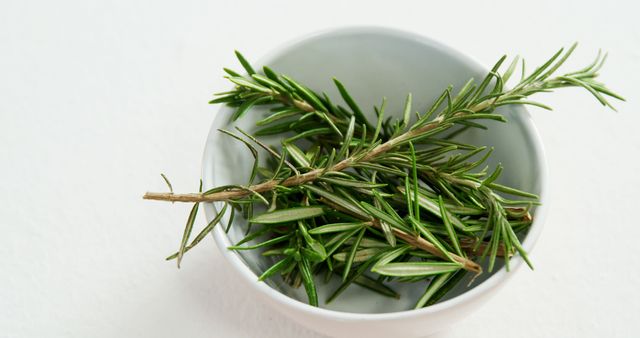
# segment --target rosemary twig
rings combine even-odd
[[[520,104],[533,105],[551,110],[548,106],[524,99],[537,92],[547,92],[552,89],[573,86],[586,88],[591,93],[604,105],[612,107],[602,94],[621,99],[619,95],[615,94],[600,84],[591,80],[598,76],[596,72],[601,66],[604,59],[596,61],[592,67],[588,67],[579,72],[574,72],[548,79],[551,74],[565,61],[575,48],[575,43],[557,64],[552,64],[561,54],[562,50],[554,55],[554,57],[512,89],[493,93],[483,100],[478,102],[471,100],[465,105],[457,109],[444,109],[434,121],[426,122],[424,118],[414,125],[410,130],[387,141],[375,147],[362,156],[352,156],[343,160],[329,168],[320,168],[312,170],[304,174],[291,177],[283,181],[272,180],[248,187],[244,189],[231,189],[214,193],[186,194],[161,193],[149,192],[144,195],[143,199],[179,202],[206,202],[223,201],[244,197],[254,192],[260,193],[274,189],[278,185],[289,187],[304,184],[315,180],[327,171],[340,171],[362,162],[368,162],[404,143],[422,136],[426,133],[437,128],[448,129],[454,126],[454,123],[470,117],[473,119],[486,118],[500,119],[499,115],[479,116],[484,112],[491,112],[496,107],[512,104]],[[304,112],[314,112],[319,110],[304,100],[288,98],[284,93],[278,93],[276,88],[271,88],[269,92],[260,87],[258,97],[265,97],[280,101],[283,105],[295,107]],[[503,61],[503,56],[477,90],[475,96],[480,95],[492,77],[501,78],[496,72]],[[499,80],[493,91],[504,88],[503,80]],[[244,82],[237,83],[241,88],[256,89],[252,87],[242,87],[248,84]]]
[[[556,75],[557,71],[575,49],[575,44],[567,50],[562,49],[527,76],[524,70],[524,60],[514,59],[504,72],[500,71],[506,57],[501,58],[481,82],[469,81],[455,94],[450,86],[435,101],[431,107],[411,120],[413,98],[409,93],[400,120],[385,119],[386,101],[374,109],[378,121],[370,122],[345,86],[339,80],[333,80],[347,108],[334,104],[330,98],[266,67],[259,74],[240,53],[236,53],[248,76],[225,68],[235,86],[232,91],[220,94],[210,103],[223,103],[236,108],[232,118],[239,119],[257,105],[268,105],[272,112],[257,124],[260,128],[252,135],[240,130],[242,137],[225,130],[220,131],[247,145],[255,160],[248,184],[217,187],[201,193],[176,194],[164,175],[170,193],[145,193],[144,199],[194,203],[177,252],[167,258],[181,260],[184,254],[200,242],[229,210],[232,220],[237,210],[249,223],[246,237],[230,249],[235,250],[265,250],[262,255],[280,258],[260,277],[260,281],[278,275],[295,287],[303,284],[312,305],[319,305],[313,274],[324,272],[329,276],[336,270],[342,275],[342,284],[329,299],[333,299],[353,282],[386,296],[398,296],[385,282],[389,280],[404,282],[431,281],[416,306],[420,307],[434,303],[463,278],[463,271],[482,273],[478,261],[488,257],[488,271],[494,270],[500,256],[509,270],[512,255],[518,254],[531,266],[519,238],[533,221],[532,211],[538,196],[498,183],[503,167],[499,164],[491,172],[485,164],[493,149],[458,142],[453,138],[471,128],[487,129],[483,121],[507,122],[495,108],[520,104],[552,109],[530,98],[532,94],[568,87],[583,87],[602,104],[612,108],[606,97],[624,100],[595,79],[605,59],[600,53],[592,64],[577,71]],[[199,202],[221,201],[225,204],[215,219],[189,243]],[[257,138],[262,135],[282,135],[293,131],[294,136],[283,138],[281,150],[270,148]],[[510,90],[506,85],[520,62],[523,76]],[[265,165],[258,161],[258,153],[253,144],[265,149],[269,156]],[[266,212],[256,212],[255,203],[266,204]],[[266,234],[268,239],[256,244],[247,244]],[[263,228],[251,231],[252,223],[265,224]],[[368,277],[368,273],[379,274],[378,280]]]

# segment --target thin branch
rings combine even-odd
[[[341,171],[357,163],[369,161],[387,152],[406,140],[431,130],[441,125],[443,119],[438,119],[421,127],[407,132],[379,145],[370,151],[363,157],[356,161],[355,157],[349,157],[334,165],[328,170],[323,168],[315,169],[303,174],[296,176],[292,176],[282,181],[272,180],[248,187],[246,190],[234,189],[208,194],[197,194],[193,193],[185,194],[180,194],[148,192],[143,196],[143,199],[152,200],[158,200],[176,202],[207,202],[222,201],[246,197],[251,194],[251,191],[260,193],[272,190],[278,185],[289,187],[301,185],[315,180],[322,175],[326,171]]]
[[[394,235],[404,240],[408,244],[412,246],[435,255],[442,258],[448,259],[446,254],[442,252],[434,245],[422,237],[413,235],[396,228],[391,227]],[[380,230],[383,230],[379,220],[375,219],[365,219],[360,215],[355,214],[344,208],[324,198],[320,198],[319,201],[339,211],[346,213],[363,220]],[[480,265],[468,259],[449,252],[448,254],[457,262],[461,263],[464,269],[477,274],[483,273]]]

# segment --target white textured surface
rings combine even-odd
[[[214,109],[205,103],[212,92],[227,88],[219,68],[234,64],[232,50],[236,48],[255,59],[275,45],[306,32],[345,24],[382,24],[434,37],[490,65],[503,53],[520,53],[534,66],[558,47],[577,40],[582,43],[571,65],[583,65],[599,46],[611,52],[602,78],[630,101],[618,106],[620,113],[607,112],[581,91],[569,90],[543,98],[556,109],[553,113],[531,109],[548,151],[553,202],[547,224],[533,256],[536,272],[521,270],[488,305],[439,338],[508,336],[529,337],[626,337],[637,331],[640,311],[639,229],[636,214],[640,184],[640,150],[638,89],[633,86],[640,74],[640,32],[636,15],[640,8],[632,2],[490,2],[417,5],[400,0],[389,2],[326,1],[319,3],[292,1],[248,2],[68,1],[3,1],[0,5],[0,210],[0,337],[321,337],[293,323],[248,296],[209,238],[187,257],[180,271],[162,258],[176,247],[189,207],[141,201],[143,191],[166,189],[157,173],[165,171],[178,191],[196,190],[202,150]]]

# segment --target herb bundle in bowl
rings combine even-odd
[[[389,78],[381,74],[381,81],[357,82],[358,56],[349,55],[341,67],[356,74],[343,82],[320,70],[307,73],[325,73],[324,80],[296,75],[296,67],[323,67],[320,55],[314,64],[298,62],[284,74],[276,66],[253,67],[240,53],[236,53],[243,70],[224,69],[233,88],[217,95],[210,103],[226,105],[219,113],[216,135],[207,142],[226,155],[203,172],[206,185],[197,194],[147,193],[145,199],[194,203],[177,251],[167,258],[181,264],[184,255],[216,228],[219,235],[230,231],[236,239],[225,249],[239,253],[258,278],[296,299],[295,290],[304,290],[306,301],[313,306],[329,307],[343,296],[353,302],[347,291],[357,288],[371,293],[372,299],[386,298],[403,304],[401,309],[424,308],[463,292],[504,265],[507,272],[518,258],[533,266],[521,242],[536,219],[536,207],[540,204],[535,169],[527,161],[530,154],[511,150],[509,137],[522,138],[523,130],[503,127],[527,114],[522,105],[552,109],[531,96],[567,87],[582,87],[604,105],[611,107],[607,98],[622,99],[595,80],[606,58],[599,55],[593,63],[574,72],[560,70],[576,47],[561,49],[539,67],[527,72],[524,60],[502,57],[485,76],[461,82],[458,73],[435,95],[429,95],[433,88],[398,94],[405,83],[403,77]],[[208,206],[215,201],[216,211],[205,226],[198,229],[194,223],[201,202]],[[371,310],[352,310],[356,312],[389,312],[388,307]],[[298,56],[281,52],[280,62]],[[509,172],[517,171],[524,179],[517,182]],[[388,89],[371,105],[372,95]],[[442,75],[429,86],[448,80]],[[401,72],[420,73],[420,69],[406,69]],[[334,89],[321,91],[331,81]],[[451,66],[443,62],[442,73]],[[492,142],[473,142],[483,138]],[[416,76],[429,77],[429,72]]]

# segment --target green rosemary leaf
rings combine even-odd
[[[379,222],[385,238],[387,242],[391,247],[395,247],[397,243],[397,241],[392,229],[388,222],[387,222],[380,220]]]
[[[364,115],[359,107],[348,92],[347,90],[341,82],[335,78],[333,80],[340,94],[345,102],[353,112],[353,115],[359,123],[367,125],[368,127],[372,127]]]
[[[210,223],[199,233],[189,245],[184,248],[183,254],[187,252],[194,247],[207,235],[212,231],[214,227],[218,224],[225,213],[227,208],[228,204],[225,203],[222,209]],[[177,258],[179,255],[179,251],[165,258],[165,260],[171,260]]]
[[[310,262],[315,263],[319,263],[324,261],[327,257],[327,256],[322,254],[315,250],[304,247],[300,248],[300,253],[306,257]]]
[[[243,246],[243,247],[236,245],[227,247],[227,249],[232,250],[253,250],[259,248],[268,247],[288,240],[294,235],[292,234],[287,234],[274,238],[270,239],[255,245],[247,246]]]
[[[446,169],[451,169],[459,167],[463,167],[469,163],[465,161],[486,149],[487,148],[483,146],[472,150],[465,153],[457,153],[449,157],[446,164]],[[445,146],[438,148],[441,149],[447,150],[451,147],[454,147],[452,151],[458,150],[457,146],[450,146],[444,147]],[[422,156],[419,157],[422,158]]]
[[[507,232],[511,240],[511,242],[521,256],[529,267],[529,268],[533,270],[534,268],[532,263],[528,257],[527,253],[526,252],[522,246],[519,240],[511,227],[507,221],[506,226]]]
[[[245,101],[236,111],[232,117],[232,121],[236,121],[237,119],[241,117],[255,105],[270,101],[273,99],[269,96],[262,96],[254,99]]]
[[[493,222],[493,230],[491,236],[489,248],[490,252],[488,270],[490,272],[494,271],[493,270],[500,242],[500,237],[502,233],[502,228],[503,223],[498,220]]]
[[[454,192],[450,189],[450,185],[448,182],[444,181],[436,181],[435,184],[439,190],[443,193],[454,202],[458,204],[460,206],[464,206],[464,205],[458,198]]]
[[[456,122],[456,124],[464,126],[464,127],[457,130],[443,138],[449,140],[460,134],[467,131],[470,128],[474,128],[483,130],[487,130],[489,128],[479,123],[474,122],[469,120],[460,120]]]
[[[430,282],[427,287],[424,293],[420,298],[416,304],[414,308],[417,309],[424,307],[425,305],[431,298],[439,289],[451,276],[453,272],[444,273],[439,275]]]
[[[470,100],[472,102],[479,98],[484,92],[486,88],[490,83],[491,79],[494,78],[497,71],[506,58],[506,55],[503,55],[498,61],[476,89],[476,90],[473,96]]]
[[[361,228],[367,224],[366,222],[359,222],[357,223],[335,223],[327,224],[308,230],[309,234],[317,235],[322,234],[348,231]]]
[[[499,162],[492,174],[483,181],[482,185],[486,186],[490,184],[496,180],[500,175],[503,169],[501,162],[500,164]]]
[[[343,135],[341,131],[335,124],[328,116],[325,112],[323,112],[315,111],[314,113],[327,123],[334,132],[342,139]]]
[[[520,58],[519,56],[516,56],[508,67],[506,71],[504,72],[502,76],[504,83],[507,83],[514,71],[517,65]]]
[[[604,97],[588,83],[584,81],[580,80],[576,78],[564,76],[560,76],[559,79],[563,80],[572,84],[583,88],[590,92],[602,105],[607,106],[613,109],[614,109]]]
[[[415,207],[413,201],[418,199],[412,199],[410,195],[411,194],[406,193],[404,194],[405,200],[405,201],[409,215],[415,217]],[[405,185],[405,190],[403,190],[407,192],[411,191],[410,183],[408,179],[404,179]],[[418,211],[419,213],[419,208]]]
[[[399,299],[400,295],[390,287],[379,281],[371,278],[363,273],[359,275],[354,278],[354,283],[384,296]]]
[[[564,48],[562,48],[557,52],[546,62],[541,66],[539,67],[525,79],[520,83],[522,84],[527,84],[537,79],[539,75],[543,73],[562,53],[564,50]]]
[[[305,225],[302,221],[298,221],[298,227],[311,251],[315,252],[315,257],[314,261],[323,261],[328,257],[326,250],[322,244],[321,244],[310,236]]]
[[[272,80],[267,77],[263,76],[259,74],[252,74],[251,76],[255,81],[264,86],[274,89],[279,92],[284,94],[287,90],[277,82]]]
[[[252,154],[254,158],[254,162],[248,183],[250,186],[254,180],[257,173],[259,162],[259,158],[258,151],[248,142],[242,138],[226,130],[222,129],[217,130],[243,143],[249,149]]]
[[[287,108],[289,109],[282,110],[272,114],[257,122],[256,123],[257,126],[264,126],[279,120],[290,117],[300,114],[299,110],[295,108]]]
[[[228,77],[229,80],[239,86],[255,90],[262,93],[267,93],[271,94],[272,90],[268,88],[258,84],[250,81],[243,77]]]
[[[437,260],[440,258],[437,256],[432,254],[425,251],[419,250],[414,250],[408,253],[408,254],[414,257],[418,257],[427,260]]]
[[[366,230],[367,229],[363,227],[356,238],[355,242],[352,247],[348,257],[346,258],[345,262],[345,266],[343,272],[343,282],[346,281],[350,271],[351,271],[351,267],[354,261],[357,250],[364,235]]]
[[[568,58],[573,52],[577,46],[577,42],[576,41],[562,57],[558,62],[557,62],[543,74],[539,77],[538,81],[540,81],[544,80],[554,73]]]
[[[339,151],[338,152],[337,159],[341,159],[348,155],[349,147],[350,146],[354,131],[355,127],[355,118],[352,116],[349,122],[349,125],[346,132],[343,143]]]
[[[383,250],[378,247],[369,247],[364,249],[356,251],[353,258],[353,263],[359,263],[367,261],[371,258],[375,256]],[[351,252],[341,252],[333,255],[332,258],[340,262],[345,262],[350,257],[346,256]],[[351,240],[344,243],[354,245],[355,242],[352,237]],[[363,244],[364,238],[361,237],[359,247],[365,247]],[[383,243],[385,249],[388,245]],[[358,240],[356,237],[356,241]]]
[[[459,107],[463,105],[473,93],[475,89],[474,82],[475,82],[473,78],[471,78],[465,83],[456,96],[453,101],[453,106],[455,107]]]
[[[289,167],[295,174],[295,175],[299,175],[299,173],[295,166],[294,166],[286,160],[287,154],[287,149],[283,147],[281,155],[276,152],[270,147],[265,144],[261,142],[253,136],[247,133],[238,127],[236,127],[236,131],[237,130],[265,150],[270,154],[277,159],[281,161]],[[276,170],[276,174],[280,171]]]
[[[452,122],[456,122],[466,120],[478,119],[489,120],[494,120],[502,122],[506,122],[507,121],[504,116],[503,116],[499,114],[481,113],[473,113],[475,114],[462,115],[450,118],[449,121]],[[517,102],[519,101],[514,101]]]
[[[220,221],[225,214],[228,207],[228,203],[225,203],[222,208],[217,214],[214,218],[193,240],[185,250],[185,252],[197,245],[201,240],[205,238],[205,236],[209,234]]]
[[[290,143],[296,141],[300,139],[309,138],[313,136],[330,134],[332,133],[332,129],[328,128],[314,128],[316,129],[311,129],[295,135],[282,141],[288,143]]]
[[[384,187],[388,185],[384,183],[373,183],[365,181],[360,181],[352,179],[345,179],[333,177],[321,176],[319,180],[332,184],[340,186],[370,189]]]
[[[315,109],[326,112],[328,110],[324,106],[320,100],[312,91],[298,83],[291,78],[283,75],[282,78],[284,78],[291,86],[295,88],[297,93],[306,101],[314,107]]]
[[[406,228],[404,224],[391,215],[384,212],[370,204],[364,201],[361,201],[360,204],[367,213],[371,216],[381,221],[398,228]]]
[[[460,282],[465,275],[467,271],[461,269],[456,272],[441,286],[434,293],[429,299],[424,306],[429,306],[436,303]]]
[[[412,130],[423,126],[428,122],[432,115],[436,112],[447,97],[448,95],[448,91],[450,90],[448,87],[448,89],[444,91],[432,105],[430,109],[421,117],[421,119],[416,122],[410,129]]]
[[[386,98],[383,98],[381,105],[379,110],[376,110],[377,116],[378,118],[375,130],[372,138],[372,142],[373,142],[377,141],[379,136],[382,129],[382,124],[384,120],[384,115],[386,107],[386,102],[387,102]]]
[[[379,266],[383,266],[388,264],[397,258],[409,251],[412,247],[408,245],[399,245],[394,249],[390,251],[386,252],[379,257],[374,266],[374,267]]]
[[[237,95],[238,94],[233,94],[222,96],[219,97],[209,101],[208,103],[211,104],[228,103],[232,103],[238,100]]]
[[[407,175],[405,172],[398,169],[390,166],[388,165],[383,165],[375,163],[362,162],[358,162],[358,163],[353,165],[354,168],[365,168],[384,173],[397,176],[402,176],[402,177]]]
[[[282,83],[279,78],[279,77],[272,69],[267,66],[263,66],[263,72],[267,78],[268,78],[281,84],[283,84]]]
[[[509,187],[495,183],[484,184],[492,189],[509,194],[519,196],[525,197],[527,198],[538,199],[539,197],[538,195],[530,193],[510,187]]]
[[[293,258],[289,256],[281,260],[273,265],[262,274],[260,276],[257,281],[263,281],[280,271],[287,267],[289,265],[295,262]]]
[[[162,173],[160,174],[163,179],[167,185],[169,189],[171,194],[173,194],[173,189],[171,184],[167,177]]]
[[[410,92],[407,96],[405,103],[403,116],[402,129],[408,128],[409,124],[411,115],[412,99],[412,95]]]
[[[390,263],[379,266],[375,266],[372,268],[372,272],[387,276],[404,277],[429,276],[452,272],[459,270],[461,268],[459,264],[440,262],[405,262],[401,263]]]
[[[437,203],[433,201],[419,190],[418,199],[418,204],[427,211],[436,216],[441,217],[440,209]],[[451,223],[457,228],[465,232],[466,227],[459,218],[447,211],[447,215]],[[402,186],[399,189],[401,193],[406,194],[406,192]],[[411,191],[410,194],[413,195],[413,191]],[[465,210],[463,207],[461,210]]]
[[[622,101],[626,101],[626,99],[618,94],[617,94],[600,84],[596,83],[590,83],[590,86],[597,91],[604,94]]]
[[[271,169],[263,167],[258,166],[258,175],[263,178],[265,178],[276,177],[275,172],[271,171]]]
[[[323,215],[324,211],[323,207],[295,207],[297,208],[282,209],[271,212],[264,213],[252,218],[249,222],[253,223],[268,224],[272,224],[283,223],[300,220],[302,219],[311,218]]]
[[[438,240],[424,224],[414,218],[409,217],[410,222],[412,223],[419,232],[422,235],[431,243],[449,260],[454,263],[459,265],[447,249],[440,240]]]
[[[235,246],[239,246],[245,243],[247,243],[264,235],[272,231],[271,229],[267,227],[263,227],[263,228],[253,232],[247,235],[235,244]]]
[[[408,137],[401,139],[401,141],[396,143],[396,146],[405,144],[409,142],[414,142],[414,143],[422,139],[439,133],[443,131],[447,130],[453,126],[453,123],[447,122],[448,123],[443,123],[429,130],[419,134],[415,135],[411,135]]]
[[[549,111],[553,110],[551,107],[535,101],[523,100],[504,100],[496,104],[496,106],[500,106],[507,105],[515,104],[530,105],[542,108]]]
[[[504,217],[504,213],[501,219],[502,223],[500,227],[501,234],[503,247],[503,254],[506,271],[510,272],[510,256],[513,251],[513,247],[511,242],[511,238],[509,236],[507,228],[508,224],[508,220]]]
[[[285,252],[283,252],[287,249],[281,248],[276,248],[274,249],[266,250],[261,253],[261,256],[267,257],[274,256],[280,256],[285,255]]]
[[[298,264],[302,277],[304,286],[308,297],[308,301],[311,306],[318,306],[318,301],[316,287],[313,278],[308,260],[303,256]]]
[[[329,296],[326,301],[326,304],[328,304],[341,294],[349,286],[360,276],[363,276],[365,271],[367,271],[371,265],[377,261],[377,256],[362,264],[349,276],[348,280],[343,282],[334,292],[334,293]]]
[[[456,253],[460,256],[464,256],[461,249],[458,237],[448,217],[448,213],[445,207],[443,200],[441,196],[439,196],[439,205],[441,217],[450,240],[454,248]]]
[[[462,164],[466,160],[487,149],[487,147],[481,147],[469,152],[468,153],[457,158],[451,165],[461,164],[461,168],[453,172],[453,175],[464,172],[467,172],[477,167],[486,161],[494,151],[494,148],[492,147],[477,161],[472,163]]]
[[[330,247],[326,255],[331,256],[343,245],[361,229],[355,229],[348,232],[343,232],[333,237],[331,240],[327,241],[325,245],[328,247]]]
[[[355,215],[362,216],[366,218],[369,218],[368,214],[363,211],[357,204],[350,201],[333,193],[331,193],[321,188],[311,185],[307,184],[303,186],[310,191],[342,207]]]
[[[412,174],[414,194],[413,200],[418,201],[418,188],[417,165],[417,161],[416,156],[415,149],[412,142],[409,142],[409,145],[411,153],[412,171],[411,169]],[[419,207],[420,207],[418,203],[414,203],[413,217],[415,217],[419,222],[420,218],[420,214]]]
[[[269,205],[269,201],[259,193],[247,187],[236,185],[234,186],[229,186],[235,189],[245,191],[245,192],[263,203],[268,206]],[[235,199],[237,200],[233,200],[233,202],[241,202],[241,200]],[[252,200],[250,206],[252,209],[253,202]],[[251,218],[249,217],[244,217],[247,218]]]
[[[394,219],[395,222],[393,223],[394,227],[398,228],[406,232],[410,231],[409,227],[406,226],[404,220],[397,212],[382,196],[377,190],[371,190],[375,198],[375,204],[377,208],[382,207],[387,214]]]
[[[234,220],[235,214],[235,208],[233,207],[231,207],[230,214],[227,224],[227,225],[225,229],[225,233],[228,233]]]
[[[235,53],[236,56],[238,60],[241,64],[244,69],[246,70],[249,75],[252,75],[256,73],[250,64],[240,52],[236,50]]]
[[[224,72],[225,72],[231,76],[234,77],[241,77],[242,75],[228,68],[223,68]]]
[[[323,171],[323,176],[329,169],[333,168],[333,167],[335,163],[336,149],[332,147],[331,152],[325,164],[325,168]]]
[[[284,143],[282,148],[286,149],[287,153],[290,154],[294,161],[299,165],[303,167],[310,167],[310,163],[309,160],[305,155],[303,151],[293,144],[289,143]]]
[[[442,112],[441,112],[440,116],[445,117],[447,117],[455,113],[453,109],[453,101],[451,96],[452,86],[451,86],[446,90],[447,108],[447,109]],[[486,76],[489,78],[490,74]]]
[[[366,248],[378,248],[376,249],[385,248],[389,249],[389,244],[379,240],[372,238],[365,238],[367,237],[363,238],[360,244],[361,247]],[[350,240],[346,242],[348,243],[346,244],[353,244]]]
[[[345,116],[341,116],[333,103],[331,98],[328,96],[326,92],[322,92],[322,96],[318,98],[323,102],[323,105],[328,109],[328,113],[332,114],[339,118]]]
[[[195,203],[191,210],[184,230],[183,235],[178,252],[177,261],[177,265],[179,269],[183,255],[186,251],[187,244],[192,231],[195,220],[199,207],[199,203]]]

